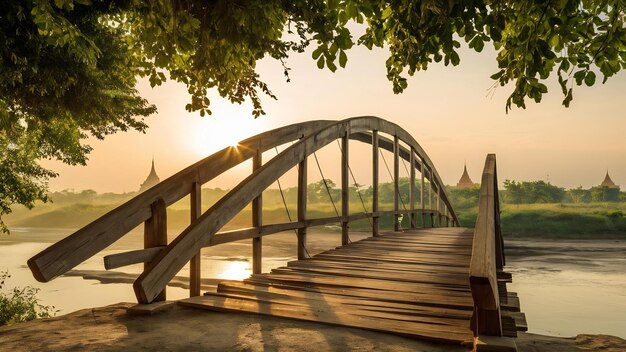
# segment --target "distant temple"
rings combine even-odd
[[[458,188],[470,188],[474,186],[474,183],[470,178],[467,171],[466,164],[464,166],[464,171],[461,177],[456,186]]]
[[[600,187],[609,188],[618,188],[619,190],[619,186],[618,186],[613,182],[608,173],[608,169],[606,175],[600,186]]]
[[[152,161],[152,165],[151,170],[149,174],[145,180],[140,186],[140,188],[139,192],[142,192],[152,187],[160,182],[160,180],[156,173],[154,163],[154,158]]]

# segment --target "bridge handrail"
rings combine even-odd
[[[323,146],[338,138],[359,140],[396,153],[395,160],[402,158],[412,163],[412,181],[415,168],[424,174],[422,165],[428,169],[425,178],[429,179],[431,187],[439,192],[438,199],[445,206],[446,214],[430,209],[415,209],[400,211],[396,206],[394,211],[381,211],[337,217],[317,219],[306,219],[300,216],[297,222],[283,224],[261,225],[253,228],[222,232],[216,232],[223,224],[224,219],[219,219],[220,225],[215,227],[204,236],[206,240],[200,245],[193,245],[198,248],[250,238],[254,238],[291,229],[304,230],[310,226],[339,222],[347,229],[348,222],[369,217],[375,218],[387,214],[431,214],[431,226],[436,213],[440,226],[443,219],[451,219],[454,226],[459,226],[458,219],[450,203],[442,181],[429,157],[413,137],[399,126],[376,117],[365,116],[338,121],[314,121],[287,126],[263,133],[240,142],[237,148],[226,148],[181,171],[115,209],[30,259],[28,263],[35,277],[40,281],[47,281],[66,272],[114,242],[144,221],[145,225],[146,248],[105,257],[105,267],[108,269],[141,262],[148,263],[143,274],[138,279],[135,286],[136,293],[138,284],[161,260],[186,233],[197,232],[207,217],[229,197],[253,180],[273,164],[286,164],[280,161],[291,154],[291,161],[297,163]],[[256,170],[210,209],[200,215],[199,194],[201,185],[246,160],[257,157],[264,151],[295,140],[300,140]],[[192,209],[192,224],[168,246],[165,208],[187,195],[191,195]],[[246,200],[252,195],[259,196],[265,187],[256,187],[246,195]],[[149,296],[137,293],[140,302],[150,302],[156,295]],[[264,176],[272,182],[285,172],[275,173]],[[378,131],[395,136],[393,141],[378,135]],[[301,146],[306,142],[315,144],[316,148]],[[403,147],[398,141],[406,143],[408,148]],[[293,158],[294,153],[298,153],[299,157]]]
[[[244,208],[248,204],[261,195],[263,191],[286,172],[300,163],[316,151],[338,139],[346,141],[349,134],[370,131],[380,131],[394,136],[394,146],[400,140],[407,144],[421,156],[435,178],[430,180],[436,183],[442,199],[448,204],[446,193],[432,163],[422,148],[410,134],[397,125],[377,117],[363,116],[348,119],[331,124],[300,140],[260,167],[225,195],[170,243],[148,266],[138,277],[133,286],[139,302],[148,303],[156,299],[168,283],[201,248],[208,245],[218,230]],[[344,147],[341,155],[344,162],[342,167],[346,167],[347,151]],[[347,187],[342,187],[342,198],[347,198]],[[342,231],[347,229],[346,223],[342,223]],[[342,178],[347,176],[347,171],[342,173]],[[342,212],[347,203],[342,202]],[[342,183],[347,183],[347,177]]]
[[[152,215],[151,206],[161,198],[167,207],[190,194],[194,183],[201,185],[211,180],[239,164],[253,157],[259,147],[263,152],[275,147],[298,139],[335,121],[317,120],[294,124],[265,132],[241,141],[237,147],[227,147],[203,159],[173,175],[114,209],[67,237],[47,248],[28,260],[28,265],[36,279],[41,282],[46,282],[68,271],[113,243],[136,227],[150,219]]]
[[[495,154],[488,154],[486,160],[484,169],[482,173],[478,213],[474,232],[470,270],[470,285],[475,307],[474,311],[473,328],[476,334],[502,336],[502,330],[500,312],[500,303],[497,278],[497,272],[504,266],[503,240],[501,235],[499,201],[497,177],[496,158]]]

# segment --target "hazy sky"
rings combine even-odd
[[[233,105],[211,93],[213,116],[201,118],[197,113],[187,113],[184,108],[189,99],[184,85],[169,83],[152,90],[145,80],[137,86],[142,95],[158,107],[158,113],[148,118],[149,129],[146,134],[134,132],[114,134],[103,141],[88,141],[94,148],[87,167],[71,167],[55,162],[44,163],[61,174],[50,182],[51,190],[74,189],[93,189],[99,192],[135,191],[148,174],[151,158],[155,156],[157,173],[163,179],[232,142],[266,130],[297,122],[318,119],[341,119],[362,115],[374,115],[395,122],[410,132],[428,153],[446,184],[456,184],[466,161],[471,178],[478,182],[486,154],[492,152],[497,154],[500,180],[547,180],[563,187],[588,187],[601,183],[607,168],[616,183],[626,189],[626,75],[622,72],[603,85],[574,88],[574,100],[568,109],[561,105],[562,96],[554,78],[549,85],[550,92],[539,105],[528,101],[526,110],[516,109],[505,115],[505,102],[511,88],[500,86],[492,97],[486,95],[493,82],[488,76],[496,72],[495,52],[486,47],[482,54],[462,50],[460,67],[435,65],[409,79],[409,87],[402,95],[394,95],[385,75],[386,51],[355,47],[350,51],[347,67],[334,73],[318,69],[309,52],[291,57],[287,63],[291,68],[291,82],[286,84],[280,64],[272,60],[261,60],[257,69],[279,100],[263,99],[266,115],[256,119],[252,117],[250,104]],[[339,162],[332,157],[337,151],[329,150],[324,156],[323,164],[325,176],[339,182]],[[233,187],[236,178],[222,178],[204,187]],[[360,159],[359,155],[370,156],[364,153],[352,153],[351,164],[365,163],[363,168],[370,168],[368,158]],[[357,174],[357,182],[370,184],[369,171]],[[285,178],[286,185],[296,184],[292,175]],[[243,178],[246,166],[234,172]]]

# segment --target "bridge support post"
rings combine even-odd
[[[260,274],[262,271],[262,237],[259,236],[252,239],[252,274]],[[252,200],[252,226],[260,229],[262,225],[262,194]],[[253,171],[259,169],[262,165],[262,150],[260,145],[259,145],[252,159]]]
[[[163,199],[159,198],[158,200],[151,204],[152,217],[144,222],[144,248],[151,248],[161,246],[167,246],[167,220],[166,205]],[[166,300],[166,288],[165,288],[150,302],[139,302],[142,303],[148,303],[164,301]],[[149,262],[144,264],[144,271],[150,266],[151,262]]]
[[[297,209],[297,218],[299,222],[306,221],[307,192],[307,158],[305,157],[303,161],[299,163],[298,172],[298,186]],[[298,261],[307,258],[306,247],[307,227],[302,227],[297,229],[297,235],[298,247],[297,251]]]
[[[400,231],[401,224],[400,223],[400,215],[398,214],[399,208],[399,199],[400,195],[399,188],[399,140],[397,135],[394,135],[394,144],[393,148],[394,152],[393,179],[394,185],[394,231]]]
[[[201,289],[201,250],[190,260],[190,297],[199,296]],[[190,195],[190,217],[192,224],[201,214],[201,184],[195,181],[192,185],[192,189]]]
[[[379,214],[378,216],[379,208],[378,200],[379,194],[379,148],[378,131],[374,130],[372,133],[372,171],[373,169],[372,178],[372,233],[373,237],[379,237]]]
[[[425,199],[424,194],[425,188],[424,189],[425,168],[424,161],[420,156],[420,170],[421,174],[420,191],[420,205],[421,209],[420,224],[423,229],[425,226]]]
[[[410,228],[412,229],[416,228],[415,213],[415,159],[414,154],[415,156],[415,151],[412,146],[410,149],[410,156],[409,160],[410,168],[410,209],[409,220]]]
[[[346,245],[349,244],[349,221],[348,223],[349,215],[349,135],[348,137],[349,131],[347,131],[342,138],[341,146],[342,145],[341,152],[342,150],[341,161],[341,187],[342,209],[342,220],[341,224],[342,228],[342,245]]]

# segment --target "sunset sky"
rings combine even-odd
[[[381,49],[370,51],[359,46],[349,51],[347,68],[333,73],[327,70],[319,70],[308,52],[290,57],[291,82],[286,84],[280,64],[270,59],[259,61],[258,71],[277,96],[278,102],[264,96],[263,102],[266,115],[256,119],[252,117],[250,104],[234,105],[211,92],[213,116],[201,117],[195,113],[187,113],[184,108],[189,99],[185,86],[171,82],[152,90],[146,81],[141,81],[138,88],[142,95],[158,107],[158,113],[148,118],[149,129],[146,134],[134,132],[116,134],[103,141],[88,141],[94,148],[87,167],[71,167],[55,162],[44,162],[61,175],[50,182],[51,190],[76,189],[93,189],[99,192],[135,192],[148,174],[151,158],[155,158],[157,172],[162,180],[189,165],[237,140],[274,128],[297,122],[318,119],[340,119],[363,115],[374,115],[395,122],[410,132],[428,153],[446,184],[457,184],[465,161],[471,177],[475,182],[479,180],[486,153],[497,153],[500,180],[546,180],[563,187],[589,187],[601,183],[607,168],[616,183],[626,189],[626,117],[626,77],[622,72],[603,85],[574,88],[574,100],[569,109],[561,105],[562,96],[554,78],[549,83],[550,92],[539,105],[528,101],[526,110],[516,108],[505,114],[505,102],[511,87],[499,87],[492,97],[486,95],[493,82],[488,76],[496,72],[495,52],[487,46],[481,55],[464,49],[461,53],[461,65],[456,67],[435,64],[409,79],[409,87],[403,94],[394,95],[385,75],[386,51]],[[331,151],[323,162],[327,177],[339,182],[339,154]],[[236,181],[221,179],[204,187],[233,187]],[[355,165],[367,159],[368,153],[352,153],[351,165]],[[370,184],[368,171],[357,176],[359,183]],[[288,186],[296,184],[293,175],[283,182]],[[237,170],[244,178],[244,167]]]

